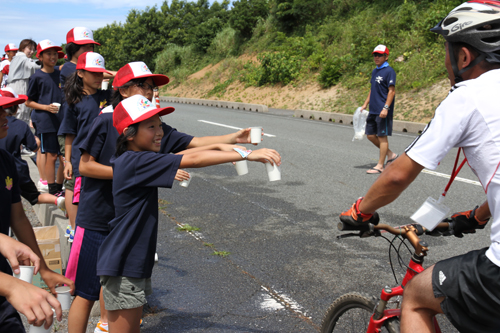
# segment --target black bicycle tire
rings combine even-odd
[[[336,326],[340,318],[344,315],[346,311],[357,308],[359,308],[367,311],[366,326],[368,325],[369,317],[373,312],[378,300],[374,297],[368,295],[357,293],[349,293],[340,297],[331,304],[324,317],[322,322],[321,329],[321,333],[333,333]],[[390,318],[383,324],[389,333],[399,333],[399,318]],[[360,333],[364,333],[359,331],[358,327],[351,332]],[[340,331],[348,333],[348,332],[344,326]],[[361,321],[363,319],[358,317]]]

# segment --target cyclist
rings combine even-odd
[[[451,217],[455,222],[454,235],[459,237],[468,232],[474,232],[476,228],[482,228],[492,215],[491,242],[489,247],[439,262],[418,275],[406,286],[402,303],[401,332],[433,332],[433,316],[443,312],[460,332],[499,332],[500,325],[500,169],[500,89],[500,1],[475,1],[465,2],[451,11],[432,31],[444,36],[446,52],[445,63],[452,88],[448,96],[437,108],[434,117],[420,136],[406,149],[405,153],[388,166],[389,172],[382,173],[363,198],[358,199],[349,210],[339,215],[342,222],[357,226],[367,223],[378,224],[377,209],[395,200],[418,175],[423,168],[435,169],[442,158],[454,147],[462,147],[470,165],[479,179],[487,195],[487,202],[471,211],[458,213]]]

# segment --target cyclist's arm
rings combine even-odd
[[[389,165],[370,188],[364,198],[360,203],[359,210],[365,214],[371,214],[381,207],[385,206],[393,201],[412,183],[424,167],[411,159],[405,154],[402,155]]]

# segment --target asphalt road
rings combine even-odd
[[[163,120],[180,131],[197,136],[228,134],[237,130],[226,126],[241,128],[261,125],[267,135],[258,147],[276,148],[282,156],[282,181],[268,182],[264,164],[249,162],[249,174],[238,177],[232,164],[189,170],[193,178],[188,188],[182,188],[176,182],[172,189],[160,189],[160,218],[158,246],[159,261],[153,273],[153,294],[148,298],[151,314],[144,318],[143,332],[316,332],[327,308],[335,299],[346,292],[355,291],[378,295],[382,287],[395,284],[388,260],[388,243],[380,238],[361,239],[357,238],[336,239],[342,233],[337,230],[338,215],[366,192],[377,176],[364,174],[368,168],[375,165],[378,158],[378,151],[368,140],[352,142],[353,128],[341,125],[293,118],[292,113],[280,112],[265,114],[172,103],[177,110]],[[379,210],[383,222],[393,225],[410,223],[409,216],[430,196],[437,198],[446,185],[454,163],[456,149],[442,161],[435,174],[424,172],[395,202]],[[430,247],[426,266],[444,258],[489,245],[489,227],[478,234],[468,235],[462,239],[424,236]],[[484,192],[469,167],[465,166],[459,176],[465,180],[454,181],[445,201],[453,212],[471,209],[485,200]],[[390,148],[401,154],[416,136],[395,132],[390,141]],[[194,234],[177,230],[182,223],[199,228]],[[445,327],[444,332],[455,331]]]

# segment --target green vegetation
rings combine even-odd
[[[211,254],[213,255],[222,256],[220,257],[225,257],[231,254],[230,252],[224,251],[215,251]]]
[[[225,75],[206,97],[222,95],[231,83],[238,81],[250,86],[299,84],[316,80],[325,88],[340,84],[346,89],[356,89],[367,92],[369,79],[374,66],[371,52],[377,44],[386,44],[390,50],[390,62],[398,74],[398,91],[402,92],[428,86],[445,77],[443,40],[428,30],[463,0],[239,0],[233,1],[231,7],[228,0],[210,3],[206,0],[191,2],[184,0],[172,0],[170,5],[166,2],[159,8],[155,7],[130,11],[125,23],[113,23],[97,30],[93,37],[103,45],[96,50],[104,56],[108,67],[115,70],[128,62],[140,60],[146,62],[151,69],[169,75],[173,85],[182,83],[189,75],[198,71],[206,66],[223,60],[221,67],[226,70]],[[345,105],[362,103],[366,95],[362,93],[342,100],[331,106],[343,109]]]
[[[191,226],[189,224],[185,224],[177,228],[178,231],[184,231],[189,232],[198,231],[201,229],[197,227]]]

